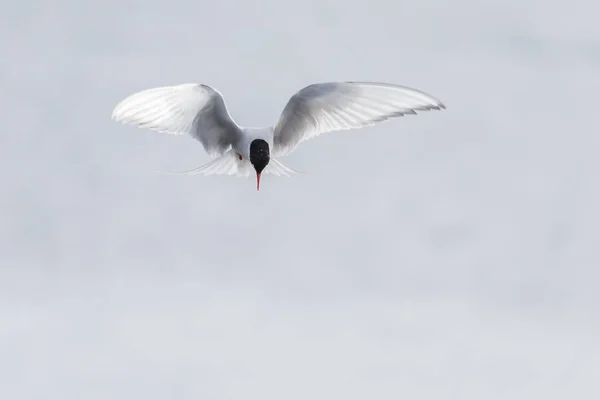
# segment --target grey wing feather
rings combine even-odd
[[[326,132],[364,127],[384,120],[409,114],[415,114],[420,111],[445,109],[444,103],[425,93],[415,89],[397,85],[373,82],[328,82],[314,84],[304,88],[291,97],[274,127],[274,155],[279,156],[284,155],[292,151],[302,142]]]
[[[206,152],[212,156],[223,155],[229,148],[241,131],[229,114],[222,95],[215,89],[207,85],[192,83],[187,83],[179,85],[159,87],[141,91],[128,96],[115,107],[112,114],[112,118],[119,122],[170,134],[188,134],[201,142]]]

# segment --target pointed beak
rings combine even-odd
[[[261,173],[257,173],[257,192],[259,189],[260,185],[260,181]]]

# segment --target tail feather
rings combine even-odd
[[[240,175],[242,171],[238,166],[236,162],[237,158],[236,158],[233,150],[231,150],[205,164],[190,170],[177,172],[158,171],[162,173],[174,175],[193,175],[200,174],[205,176],[214,175]]]
[[[247,177],[252,175],[253,169],[251,163],[246,160],[239,160],[235,151],[232,149],[220,156],[201,166],[185,171],[174,172],[162,171],[157,172],[173,175],[194,175],[198,174],[206,176],[215,175],[235,175],[241,177]],[[299,174],[303,173],[286,166],[276,159],[271,158],[269,163],[262,173],[278,176],[289,176],[294,173]]]
[[[290,176],[293,174],[301,174],[303,173],[289,167],[285,165],[281,162],[274,158],[271,158],[269,163],[265,169],[264,173],[279,176]]]

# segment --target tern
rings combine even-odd
[[[296,171],[284,165],[277,159],[294,151],[300,143],[328,132],[364,127],[393,118],[424,111],[446,109],[445,105],[437,99],[419,90],[394,84],[375,82],[344,81],[317,83],[304,87],[291,97],[274,125],[262,128],[243,127],[237,124],[229,113],[222,94],[216,89],[208,85],[199,83],[188,83],[151,88],[134,93],[120,101],[113,110],[111,119],[121,123],[175,135],[190,135],[201,143],[204,149],[213,160],[199,167],[182,173],[198,173],[206,175],[226,175],[249,176],[253,169],[256,175],[256,189],[260,190],[261,173],[288,176]]]

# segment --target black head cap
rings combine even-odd
[[[251,142],[250,147],[250,161],[253,165],[257,173],[260,174],[268,164],[270,160],[270,156],[269,145],[265,140],[261,139],[256,139]]]

